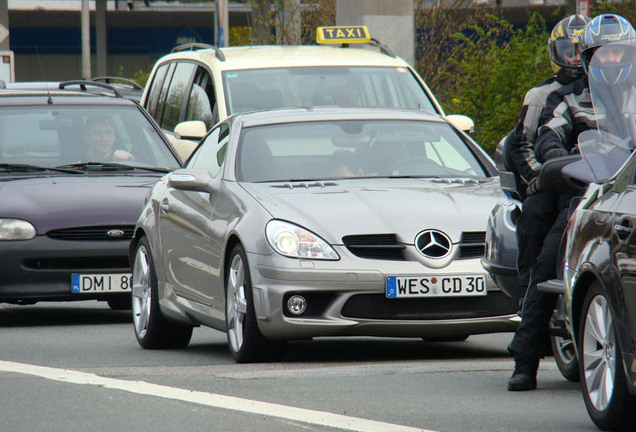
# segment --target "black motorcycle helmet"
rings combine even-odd
[[[591,20],[585,27],[582,38],[580,41],[580,57],[583,68],[586,74],[590,75],[590,62],[594,54],[599,47],[612,43],[623,42],[628,45],[631,45],[636,37],[636,32],[631,24],[624,18],[618,15],[612,14],[602,14]],[[621,75],[620,70],[617,75]]]
[[[550,61],[552,68],[560,80],[564,80],[571,81],[582,76],[583,72],[581,65],[577,57],[579,52],[579,41],[583,33],[586,24],[591,21],[588,17],[576,14],[567,17],[558,22],[552,30],[548,42],[548,46]]]

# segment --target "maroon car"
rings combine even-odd
[[[0,302],[30,304],[39,301],[106,300],[112,308],[130,308],[130,268],[127,256],[128,244],[148,191],[162,175],[180,166],[180,160],[154,121],[137,103],[122,97],[64,90],[6,90],[0,90],[0,280]]]

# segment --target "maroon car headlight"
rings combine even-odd
[[[287,222],[279,220],[271,220],[266,226],[266,236],[269,244],[275,251],[282,255],[294,258],[312,259],[321,260],[338,260],[339,256],[331,246],[325,241],[315,234],[297,225]]]
[[[0,241],[11,240],[28,240],[34,238],[36,234],[35,227],[30,223],[26,221],[18,219],[0,219]]]

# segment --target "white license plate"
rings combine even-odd
[[[386,279],[386,298],[431,297],[462,296],[482,296],[487,294],[486,287],[486,278],[485,274],[455,274],[453,275],[415,276],[388,276]]]
[[[119,273],[117,274],[72,274],[72,293],[77,294],[83,294],[109,292],[115,293],[131,291],[131,282],[132,274],[128,273]]]

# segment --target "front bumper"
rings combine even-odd
[[[273,339],[302,339],[321,336],[373,336],[396,337],[449,337],[461,335],[514,331],[519,323],[518,302],[501,291],[491,279],[487,278],[487,295],[477,297],[387,298],[385,294],[386,275],[461,274],[485,273],[478,258],[456,261],[444,269],[431,269],[415,262],[398,262],[373,260],[368,264],[377,265],[375,269],[357,267],[353,261],[345,259],[337,262],[297,261],[286,259],[284,268],[277,257],[248,254],[254,296],[255,310],[261,332],[267,337]],[[298,293],[307,299],[307,310],[300,316],[292,315],[285,306],[289,297]]]
[[[131,295],[127,292],[110,293],[106,291],[74,295],[71,291],[71,274],[76,273],[131,273],[128,261],[128,248],[129,240],[125,239],[90,241],[74,241],[53,239],[46,236],[37,236],[33,239],[22,241],[0,241],[0,302],[19,303],[31,303],[37,301],[61,301],[94,299],[105,300],[120,296]]]

